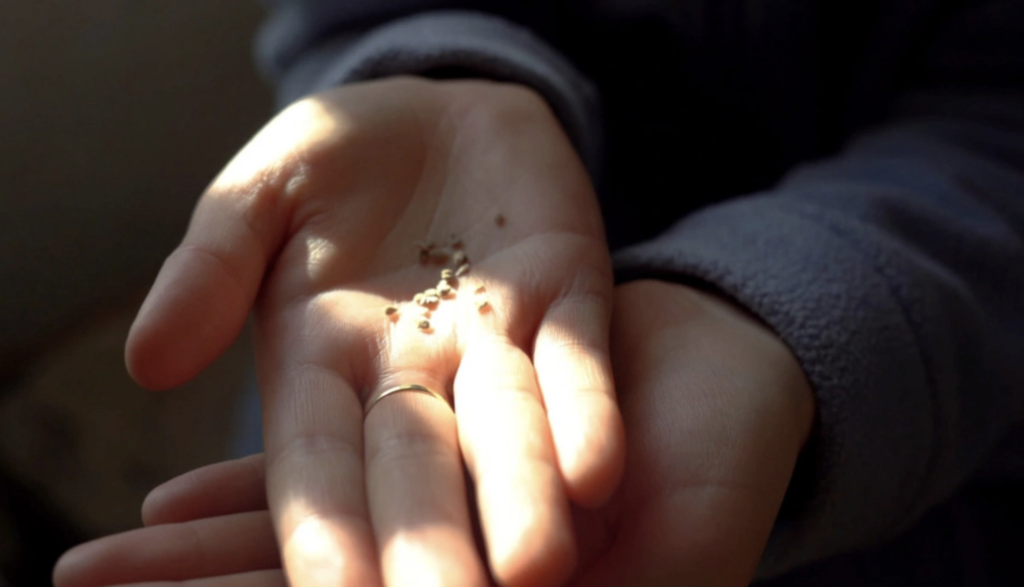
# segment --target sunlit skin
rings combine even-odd
[[[606,506],[573,512],[578,559],[571,587],[673,587],[678,585],[744,587],[750,582],[791,477],[795,461],[810,432],[815,410],[813,394],[795,358],[771,331],[726,300],[682,285],[646,281],[627,284],[616,289],[612,331],[612,355],[629,444],[624,482]],[[196,579],[190,586],[233,587],[242,577],[277,587],[285,585],[274,543],[264,486],[264,455],[202,468],[153,490],[142,507],[146,528],[86,544],[64,556],[55,573],[57,587],[97,587],[129,582]],[[210,521],[217,521],[224,530],[209,535]]]
[[[245,147],[200,199],[184,241],[167,260],[129,335],[126,364],[136,381],[149,388],[168,389],[190,380],[229,346],[252,310],[267,452],[266,494],[284,568],[293,587],[401,585],[482,585],[492,576],[511,587],[541,587],[559,585],[573,570],[577,556],[569,504],[604,504],[619,482],[626,452],[608,356],[608,332],[613,294],[611,268],[594,192],[576,153],[543,100],[531,91],[511,85],[480,82],[432,82],[407,78],[346,86],[305,100],[284,111]],[[443,242],[453,233],[461,236],[472,267],[451,299],[443,300],[430,315],[430,330],[419,329],[413,295],[438,283],[441,265],[419,264],[415,241]],[[425,394],[400,393],[382,400],[364,420],[363,404],[377,392],[409,382],[426,386],[447,397],[447,403]],[[487,549],[478,553],[472,532],[463,463],[472,476]],[[484,284],[489,307],[478,310],[472,288]],[[391,318],[383,310],[392,303],[401,310]]]

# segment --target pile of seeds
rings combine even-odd
[[[470,262],[465,252],[462,238],[453,233],[444,245],[440,246],[430,241],[421,241],[414,244],[418,252],[418,260],[421,265],[446,266],[440,270],[440,279],[436,285],[416,294],[413,298],[413,303],[423,308],[423,314],[417,322],[417,327],[422,331],[429,331],[431,327],[430,314],[442,300],[453,298],[459,286],[459,280],[470,274]],[[474,304],[478,311],[488,311],[490,304],[486,297],[486,289],[482,284],[474,289],[475,298]],[[390,305],[384,308],[384,314],[393,320],[399,319],[400,311],[396,305]],[[506,220],[500,212],[493,220],[498,227],[504,227]]]

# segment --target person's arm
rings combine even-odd
[[[1000,436],[1024,417],[1024,87],[1024,10],[1019,4],[993,2],[957,16],[938,31],[921,61],[922,84],[896,102],[886,123],[851,140],[839,156],[797,168],[772,190],[715,205],[687,217],[655,239],[620,253],[616,260],[621,279],[655,276],[708,282],[762,317],[795,352],[815,390],[819,406],[817,429],[801,463],[761,565],[761,577],[893,535],[950,494],[979,466]]]
[[[275,86],[279,108],[305,96],[343,84],[397,75],[421,75],[425,77],[473,77],[519,83],[541,94],[559,119],[592,175],[599,169],[602,143],[600,105],[595,87],[549,42],[560,18],[564,18],[566,2],[531,3],[481,0],[469,2],[393,0],[369,2],[335,2],[328,0],[301,2],[264,0],[270,12],[256,43],[258,66]]]

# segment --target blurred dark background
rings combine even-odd
[[[233,406],[250,358],[247,340],[242,340],[196,381],[177,391],[159,394],[144,391],[129,380],[123,365],[123,346],[128,327],[162,261],[183,234],[193,204],[206,184],[271,114],[270,92],[253,71],[250,47],[262,13],[254,0],[38,0],[4,3],[0,16],[0,578],[0,587],[50,585],[50,571],[59,553],[78,541],[138,526],[140,500],[158,482],[225,456]]]

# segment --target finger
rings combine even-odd
[[[274,519],[286,572],[293,587],[333,586],[338,587],[380,585],[376,548],[368,516],[363,470],[362,407],[348,380],[335,371],[310,363],[295,365],[279,361],[264,369],[268,376],[260,378],[265,410],[265,436],[267,452],[267,497]],[[281,357],[280,350],[274,349],[269,356]]]
[[[284,574],[280,569],[259,571],[222,576],[200,578],[184,582],[164,581],[140,583],[129,585],[123,585],[118,587],[289,587]]]
[[[153,489],[147,496],[142,505],[143,523],[147,526],[184,522],[206,518],[267,509],[264,467],[265,459],[263,453],[239,459],[223,462],[199,468],[175,478]]]
[[[475,547],[467,503],[463,464],[459,449],[454,412],[446,402],[422,393],[402,392],[384,398],[371,409],[366,422],[366,459],[371,515],[379,547],[385,584],[394,587],[409,585],[436,585],[476,587],[487,584],[487,575]],[[397,368],[380,389],[384,390],[397,384],[414,382],[435,390],[446,388],[444,382],[431,374],[435,369]]]
[[[251,512],[193,521],[183,524],[171,524],[135,530],[83,544],[67,552],[58,562],[54,571],[55,587],[92,587],[150,581],[182,581],[203,577],[272,569],[280,566],[279,552],[268,512]]]
[[[255,299],[266,267],[280,245],[290,218],[291,192],[304,175],[304,166],[280,144],[276,144],[279,124],[263,131],[238,155],[199,200],[184,240],[165,262],[130,331],[126,348],[126,361],[129,372],[138,383],[150,389],[169,389],[190,380],[224,351],[239,334]]]
[[[456,378],[456,409],[461,447],[475,482],[480,516],[492,570],[500,584],[517,587],[559,585],[566,579],[574,564],[575,552],[567,502],[533,368],[526,354],[506,338],[495,335],[481,335],[468,344]]]
[[[616,488],[621,477],[625,459],[625,444],[623,427],[616,400],[608,352],[608,334],[611,302],[596,294],[574,296],[557,301],[550,307],[539,328],[534,347],[534,363],[561,472],[570,498],[583,506],[592,507],[603,504]]]

